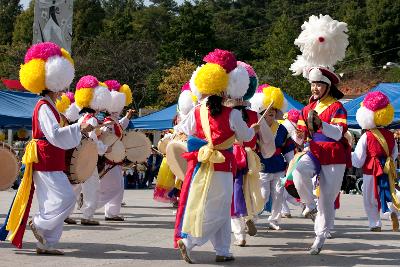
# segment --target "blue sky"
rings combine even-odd
[[[20,2],[24,7],[25,9],[29,4],[30,0],[21,0]],[[176,0],[177,3],[180,4],[184,2],[184,0]],[[145,3],[147,2],[149,1],[145,1]]]

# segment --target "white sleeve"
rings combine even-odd
[[[249,141],[253,138],[255,134],[254,129],[248,127],[245,121],[243,120],[241,112],[239,110],[233,109],[230,114],[229,121],[231,130],[235,132],[236,138],[239,141],[245,141],[245,142]]]
[[[343,128],[342,126],[329,124],[325,122],[322,122],[322,133],[326,136],[335,140],[335,141],[339,141],[342,138],[343,134]]]
[[[284,157],[287,163],[289,163],[294,157],[294,151],[292,151],[294,150],[290,151],[285,154],[284,153]]]
[[[130,120],[125,116],[124,118],[123,116],[123,118],[119,120],[119,122],[123,130],[124,130],[128,127],[129,123]]]
[[[264,119],[262,119],[260,123],[260,130],[258,133],[260,140],[259,144],[260,146],[260,151],[263,157],[265,158],[269,158],[274,154],[276,150],[275,143],[275,139],[273,134],[270,128]],[[260,115],[258,115],[258,118],[260,118]]]
[[[396,139],[395,141],[394,147],[393,149],[392,156],[393,160],[395,160],[396,162],[398,155],[398,147]]]
[[[179,124],[174,127],[174,132],[181,133],[183,133],[189,136],[190,135],[194,135],[196,132],[196,126],[195,113],[195,109],[192,109],[185,119],[180,122]]]
[[[76,123],[65,127],[60,127],[54,114],[50,108],[46,105],[42,105],[39,110],[38,115],[38,119],[40,128],[46,138],[48,142],[57,147],[65,150],[74,148],[74,147],[78,146],[81,140],[80,123]]]
[[[357,168],[361,168],[364,164],[366,159],[367,139],[367,135],[364,133],[360,138],[355,148],[354,152],[352,152],[352,165]]]

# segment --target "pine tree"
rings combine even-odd
[[[0,0],[0,44],[9,44],[12,42],[12,38],[14,26],[15,21],[17,17],[22,11],[22,5],[19,4],[20,0]]]

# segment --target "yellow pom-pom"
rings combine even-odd
[[[191,96],[193,103],[197,103],[198,102],[198,98],[195,94],[191,93]]]
[[[394,109],[392,105],[390,103],[389,105],[382,109],[378,110],[374,113],[374,121],[376,126],[386,126],[390,124],[393,120],[394,116]]]
[[[272,100],[273,102],[273,103],[272,107],[276,109],[281,110],[283,113],[284,103],[284,95],[280,88],[270,86],[263,89],[264,99],[263,103],[265,107],[268,107],[270,104]]]
[[[101,86],[107,88],[109,87],[103,82],[99,82],[99,86]]]
[[[126,98],[126,101],[125,106],[127,106],[131,104],[133,100],[132,93],[132,92],[130,88],[127,84],[123,84],[119,90],[120,93],[124,93]]]
[[[28,63],[21,65],[19,76],[20,76],[20,81],[23,87],[27,90],[31,92],[36,94],[40,94],[44,90],[46,89],[45,80],[45,61],[40,59],[31,59]]]
[[[75,92],[75,101],[77,106],[82,109],[82,108],[89,107],[93,97],[93,89],[91,88],[81,88]]]
[[[224,68],[217,64],[207,63],[201,67],[198,71],[196,76],[194,82],[200,93],[206,95],[220,95],[226,90],[228,83],[229,77]]]
[[[69,52],[67,51],[63,48],[61,48],[62,56],[68,60],[73,66],[74,64],[74,62]]]
[[[57,109],[60,113],[64,113],[67,110],[71,103],[69,98],[64,94],[63,94],[60,99],[57,99],[55,104]]]
[[[2,131],[0,131],[0,142],[5,141],[6,137],[5,133]]]

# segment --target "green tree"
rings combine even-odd
[[[81,45],[92,38],[96,37],[103,29],[103,20],[105,17],[105,13],[101,5],[100,0],[75,0],[74,3],[73,28],[73,42],[72,44],[74,48]]]
[[[0,44],[10,44],[12,41],[12,37],[14,26],[15,21],[17,17],[21,12],[22,10],[22,6],[18,3],[21,1],[17,0],[0,0]]]
[[[18,15],[15,22],[13,34],[13,43],[31,44],[32,42],[32,35],[33,35],[32,31],[34,19],[34,1],[31,1],[28,8]]]
[[[260,80],[260,83],[267,83],[280,88],[287,93],[296,99],[304,102],[308,99],[309,91],[309,86],[307,81],[303,77],[293,76],[289,68],[299,52],[294,45],[294,39],[298,36],[300,27],[296,22],[284,14],[278,18],[272,26],[260,48],[253,51],[259,60],[254,61],[254,66]]]

